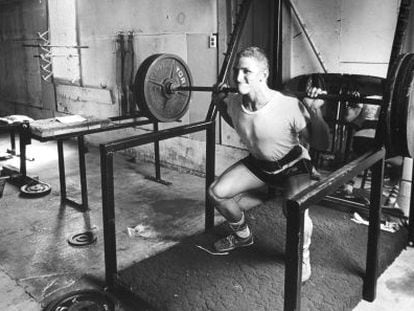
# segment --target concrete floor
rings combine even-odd
[[[35,159],[28,162],[28,174],[51,184],[52,192],[45,197],[30,199],[20,197],[18,189],[10,184],[6,184],[0,203],[0,217],[2,221],[0,232],[0,310],[39,310],[51,299],[71,289],[102,285],[104,278],[104,270],[99,155],[96,148],[91,147],[87,157],[87,166],[90,212],[82,213],[71,207],[60,204],[59,181],[58,180],[56,142],[40,143],[34,140],[28,149],[28,155]],[[145,259],[174,245],[184,238],[203,231],[204,227],[204,179],[196,176],[164,168],[162,170],[162,178],[173,183],[170,187],[147,180],[145,176],[153,174],[154,166],[150,163],[134,163],[124,156],[115,155],[115,190],[116,204],[118,263],[120,269],[132,263]],[[379,279],[377,298],[374,303],[361,302],[354,310],[360,311],[377,310],[414,310],[414,248],[407,248],[386,271]],[[76,145],[69,141],[65,146],[68,193],[76,199],[80,200],[80,191],[77,168]],[[82,232],[89,228],[96,232],[97,242],[89,247],[77,248],[69,246],[66,240],[74,234]],[[0,153],[10,146],[6,135],[0,136]],[[18,158],[0,161],[0,166],[7,164],[18,167]],[[255,199],[244,197],[244,204],[256,204]],[[135,228],[136,236],[128,236],[128,227]],[[128,308],[120,304],[116,309],[123,310]],[[218,217],[217,222],[223,221]]]

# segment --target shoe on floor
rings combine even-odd
[[[309,250],[304,250],[303,254],[302,265],[302,283],[306,282],[311,276],[311,270],[310,257]]]
[[[214,247],[217,252],[227,252],[233,250],[237,248],[249,246],[253,244],[254,243],[252,234],[251,233],[249,237],[243,239],[243,238],[238,237],[234,232],[226,237],[221,239],[214,243]]]

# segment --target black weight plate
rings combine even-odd
[[[51,187],[49,184],[42,182],[32,182],[25,185],[24,185],[20,188],[21,194],[25,196],[36,197],[43,196],[50,193],[51,191]]]
[[[412,132],[413,128],[413,122],[414,122],[412,110],[413,101],[414,73],[414,54],[410,54],[406,57],[408,58],[407,65],[405,72],[405,77],[403,81],[402,80],[400,103],[398,113],[399,123],[401,136],[397,134],[401,141],[401,155],[408,157],[413,157],[414,153],[414,143],[412,138],[414,133]]]
[[[382,96],[385,79],[380,77],[365,75],[352,74],[326,73],[320,73],[316,74],[312,73],[298,76],[287,81],[284,87],[285,90],[293,92],[298,91],[303,93],[306,89],[306,82],[311,77],[316,75],[324,84],[324,89],[327,90],[329,94],[339,94],[344,85],[351,85],[359,92],[362,97],[375,95]]]
[[[79,290],[77,291],[70,292],[52,301],[44,310],[45,311],[108,311],[112,311],[115,309],[115,305],[113,301],[106,295],[100,291],[96,290]]]
[[[155,54],[146,59],[140,67],[136,75],[134,89],[138,103],[139,109],[145,113],[149,118],[158,121],[165,122],[178,121],[188,110],[191,97],[191,91],[177,91],[170,93],[166,90],[167,84],[171,83],[178,86],[192,86],[192,78],[189,69],[185,63],[180,57],[170,54]]]
[[[393,144],[392,126],[397,122],[393,119],[397,116],[391,112],[397,107],[393,107],[392,102],[394,97],[397,97],[398,90],[396,90],[396,82],[400,79],[399,77],[402,71],[401,68],[402,63],[406,56],[407,55],[401,54],[395,60],[390,66],[385,83],[384,92],[384,98],[383,105],[380,112],[379,121],[377,128],[376,138],[378,142],[384,144],[387,152],[386,157],[389,158],[399,155],[400,151],[395,149],[395,144]]]
[[[414,158],[414,88],[413,83],[409,89],[409,98],[407,102],[406,120],[407,124],[406,126],[407,136],[406,135],[407,141],[407,152],[411,158]],[[412,80],[414,79],[412,76]]]
[[[407,112],[413,109],[409,107],[412,102],[412,90],[414,66],[414,54],[407,53],[396,59],[398,63],[396,66],[395,77],[390,89],[390,96],[389,121],[388,138],[390,145],[389,147],[393,155],[399,155],[409,157],[413,156],[413,141],[408,137],[412,135],[409,129],[413,127],[412,112],[410,116]]]

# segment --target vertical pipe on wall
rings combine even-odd
[[[273,33],[274,37],[273,41],[274,45],[273,52],[273,65],[272,72],[273,70],[272,88],[278,89],[282,89],[282,66],[283,64],[282,59],[283,55],[282,50],[282,29],[283,31],[282,24],[282,0],[276,0],[274,6],[274,26]]]
[[[79,27],[78,8],[78,1],[76,0],[74,0],[75,14],[75,23],[76,45],[78,46],[82,45],[80,43],[80,32]],[[82,64],[81,49],[77,49],[79,72],[79,85],[82,86],[83,86]]]
[[[328,71],[320,53],[313,41],[299,13],[296,7],[292,1],[290,0],[286,0],[288,5],[292,10],[295,16],[298,23],[301,28],[311,47],[321,66],[324,72],[325,73],[329,72]]]

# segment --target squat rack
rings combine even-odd
[[[287,225],[285,283],[284,311],[300,310],[304,220],[304,212],[313,204],[319,201],[327,195],[332,193],[341,185],[366,169],[372,168],[372,182],[370,206],[370,220],[367,244],[366,271],[363,288],[363,299],[370,301],[375,300],[378,269],[378,245],[380,230],[380,220],[385,157],[386,153],[384,147],[378,147],[378,149],[370,151],[339,169],[287,201]],[[217,112],[215,105],[211,103],[205,121],[113,141],[100,145],[103,219],[105,268],[105,281],[110,291],[119,288],[129,291],[118,277],[116,245],[113,154],[117,151],[186,134],[202,131],[206,131],[206,171],[205,188],[206,192],[205,203],[205,230],[211,229],[214,225],[214,207],[208,197],[208,189],[215,177],[215,119]],[[251,2],[246,0],[241,7],[240,18],[236,24],[230,45],[218,81],[222,83],[226,79],[229,67],[234,57],[235,48]]]

